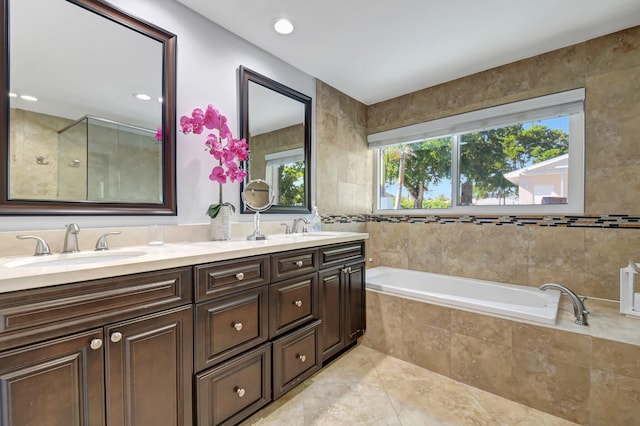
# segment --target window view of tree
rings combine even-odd
[[[431,139],[381,148],[381,179],[380,208],[397,209],[441,209],[451,207],[452,181],[452,145],[458,144],[458,199],[458,205],[517,204],[555,204],[566,203],[569,143],[568,116],[531,123],[524,123],[482,131]]]
[[[540,123],[529,123],[528,125],[520,124],[479,132],[468,133],[460,135],[460,204],[520,204],[519,193],[522,187],[515,179],[511,178],[510,173],[544,161],[553,159],[568,153],[569,143],[568,134],[560,129],[552,129]],[[551,169],[538,171],[540,178],[544,177],[542,172],[546,172],[547,178],[538,182],[531,182],[530,185],[542,186],[551,182],[550,175],[565,171],[553,165]],[[562,193],[559,187],[556,192]],[[553,189],[549,195],[553,196]]]
[[[415,143],[392,146],[384,149],[384,166],[385,174],[384,179],[387,187],[395,187],[396,191],[393,209],[408,208],[414,209],[427,208],[447,208],[450,204],[450,198],[442,199],[442,196],[437,203],[433,200],[428,198],[428,195],[433,188],[445,180],[449,181],[450,190],[451,166],[451,147],[452,141],[451,137],[430,139]],[[403,192],[406,188],[407,196],[403,198]],[[432,207],[435,203],[439,207]]]
[[[305,197],[304,178],[304,161],[298,161],[300,162],[289,163],[279,166],[278,171],[278,185],[279,199],[276,203],[291,206],[299,206],[303,205]]]

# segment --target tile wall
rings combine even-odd
[[[364,345],[428,369],[461,382],[584,425],[603,425],[629,426],[636,425],[640,414],[640,346],[544,327],[526,324],[367,291],[367,332],[362,340]]]

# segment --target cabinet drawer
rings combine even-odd
[[[320,267],[321,269],[342,264],[349,262],[358,261],[363,259],[365,254],[364,249],[364,241],[354,241],[356,242],[345,243],[322,247],[319,249],[320,253]]]
[[[198,425],[234,425],[271,401],[271,344],[267,343],[259,348],[210,370],[196,376],[197,406]]]
[[[192,270],[187,267],[83,282],[0,294],[0,350],[85,330],[92,327],[101,326],[107,323],[131,318],[186,304],[192,302]]]
[[[254,257],[235,260],[225,261],[202,265],[195,266],[196,284],[196,301],[201,301],[266,284],[269,282],[269,256]]]
[[[321,365],[320,355],[319,332],[321,321],[318,320],[288,335],[281,337],[273,342],[273,396],[274,400],[278,398],[317,371]]]
[[[272,281],[276,281],[288,278],[291,278],[317,271],[318,269],[318,256],[317,249],[312,249],[308,250],[299,250],[271,255],[271,277]]]
[[[317,274],[313,273],[305,276],[284,281],[270,285],[270,319],[269,323],[270,329],[270,337],[273,338],[309,321],[317,318],[318,304],[318,297]]]
[[[200,371],[260,344],[268,341],[268,312],[269,308],[268,293],[268,286],[264,286],[249,290],[196,305],[195,327],[196,333],[195,352],[195,370]]]

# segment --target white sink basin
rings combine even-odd
[[[343,235],[339,232],[321,231],[317,231],[319,232],[309,232],[300,234],[301,237],[331,237]]]
[[[299,238],[307,238],[330,237],[340,236],[344,234],[339,232],[338,232],[321,231],[317,232],[312,232],[289,234],[271,234],[267,235],[267,239],[279,240],[280,239],[291,239],[291,240]]]
[[[70,253],[45,256],[41,256],[18,259],[7,263],[4,267],[15,268],[39,268],[69,266],[82,265],[95,263],[110,262],[125,260],[147,254],[143,251],[104,251],[102,252],[88,252]]]

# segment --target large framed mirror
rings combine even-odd
[[[0,104],[0,171],[4,181],[0,190],[0,215],[176,215],[175,136],[176,36],[100,0],[1,0],[0,21],[4,53],[0,74],[5,90],[5,97]]]
[[[310,184],[311,168],[311,97],[301,93],[251,70],[241,66],[239,70],[240,79],[240,137],[245,138],[249,146],[249,159],[245,162],[246,180],[241,186],[241,193],[247,182],[258,179],[264,180],[271,186],[274,197],[273,205],[266,213],[283,213],[302,214],[309,213],[311,209],[311,188]],[[241,213],[253,213],[242,204]]]

